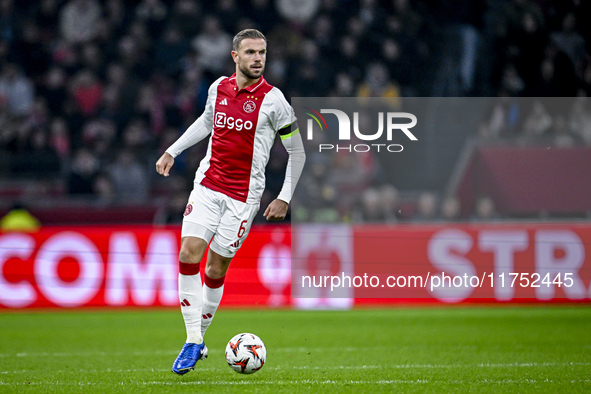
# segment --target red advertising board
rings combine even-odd
[[[35,233],[0,233],[0,306],[10,308],[39,307],[128,306],[171,306],[179,304],[177,292],[178,264],[178,253],[180,245],[180,228],[133,227],[108,227],[44,228]],[[284,305],[289,303],[289,261],[290,227],[279,226],[253,228],[248,240],[234,260],[226,279],[223,305]]]
[[[254,226],[247,240],[234,259],[227,276],[222,306],[291,306],[305,308],[346,308],[356,304],[381,303],[404,299],[425,302],[456,302],[479,299],[495,301],[590,301],[591,295],[591,224],[502,224],[325,226],[304,225],[291,227],[284,225]],[[35,233],[0,233],[0,304],[1,308],[118,306],[178,306],[177,283],[180,227],[161,228],[146,226],[118,226],[114,227],[62,227],[44,228]]]
[[[332,226],[324,225],[300,225],[293,232],[292,289],[295,305],[305,307],[340,307],[362,303],[383,303],[387,300],[410,302],[455,302],[484,300],[493,302],[548,301],[588,301],[591,297],[591,224],[488,224],[386,225]]]
[[[354,232],[355,275],[377,276],[380,280],[379,287],[363,286],[356,289],[355,297],[435,298],[445,302],[456,302],[468,299],[486,299],[498,301],[517,301],[525,299],[542,301],[555,300],[589,300],[591,296],[591,226],[572,224],[494,224],[476,225],[464,224],[460,225],[406,225],[386,230],[379,226],[357,227]]]

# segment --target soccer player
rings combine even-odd
[[[156,169],[159,174],[168,176],[175,158],[183,151],[211,134],[207,152],[200,164],[183,218],[179,264],[179,297],[187,334],[187,339],[171,370],[180,375],[194,369],[196,362],[207,357],[208,353],[203,337],[214,316],[222,297],[224,278],[233,257],[247,236],[254,218],[259,209],[260,201],[265,185],[264,171],[277,133],[289,155],[285,179],[278,197],[265,208],[264,217],[269,221],[277,221],[285,218],[294,188],[301,174],[305,160],[303,145],[293,110],[279,89],[268,84],[263,77],[267,51],[266,37],[256,29],[247,29],[238,33],[233,40],[232,56],[236,66],[236,73],[230,77],[221,77],[210,86],[205,111],[157,161]],[[209,244],[203,285],[200,273],[200,262]]]

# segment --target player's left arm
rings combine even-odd
[[[297,183],[301,175],[305,162],[306,157],[300,132],[296,120],[291,124],[282,128],[278,131],[283,145],[288,153],[289,157],[287,165],[285,179],[281,191],[276,199],[269,204],[264,213],[264,217],[269,221],[276,221],[283,220],[286,216],[289,202],[290,202]]]

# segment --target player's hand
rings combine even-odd
[[[266,209],[263,215],[267,221],[278,221],[283,220],[286,216],[288,208],[288,203],[278,199],[273,200]]]
[[[165,152],[158,160],[156,163],[156,170],[159,174],[164,176],[167,177],[169,176],[169,172],[174,163],[174,159],[169,153]]]

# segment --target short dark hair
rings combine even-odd
[[[233,49],[234,51],[238,51],[238,49],[243,39],[264,39],[266,44],[267,40],[265,36],[259,31],[255,29],[245,29],[236,34],[236,35],[233,39]]]

